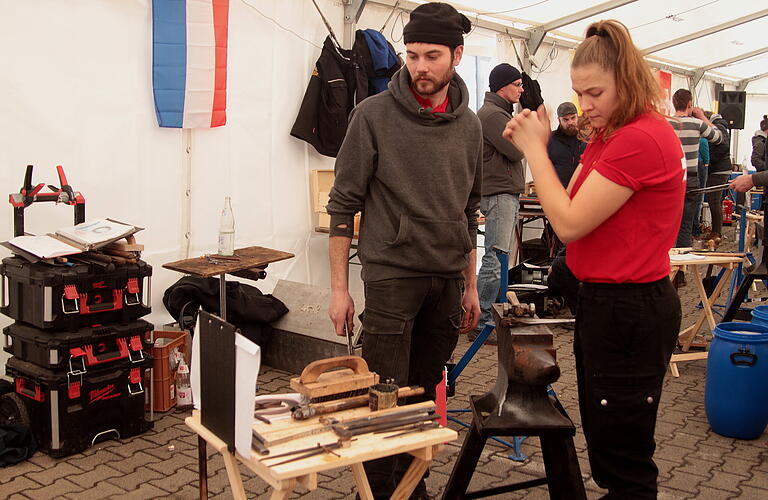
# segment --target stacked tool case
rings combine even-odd
[[[7,257],[0,266],[3,294],[0,311],[17,321],[3,330],[5,351],[13,356],[6,364],[6,374],[13,379],[14,393],[3,396],[0,413],[15,413],[21,424],[28,426],[39,441],[40,448],[53,456],[60,457],[83,451],[97,440],[128,437],[144,432],[153,426],[145,417],[144,385],[146,373],[151,367],[148,339],[154,325],[138,318],[151,312],[146,301],[152,267],[143,262],[94,268],[86,264],[64,265],[42,262],[32,263],[18,257]]]
[[[138,259],[131,263],[125,259],[93,259],[86,253],[60,259],[32,262],[19,256],[5,257],[0,265],[0,312],[17,321],[4,329],[4,350],[12,355],[6,365],[6,375],[11,378],[13,392],[0,396],[0,423],[13,422],[29,427],[37,439],[40,449],[58,458],[82,451],[101,439],[124,438],[144,432],[152,427],[145,414],[145,379],[152,364],[148,344],[153,325],[139,318],[150,313],[151,266]],[[53,193],[40,193],[43,183],[34,188],[31,182],[32,167],[28,165],[23,188],[9,197],[14,209],[14,235],[24,235],[24,209],[35,201],[53,201],[75,206],[75,224],[85,222],[84,198],[67,184],[62,167],[57,167],[62,187]]]

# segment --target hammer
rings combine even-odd
[[[503,310],[504,316],[503,320],[508,327],[512,328],[517,326],[546,324],[561,324],[574,323],[576,319],[543,319],[535,317],[535,304],[521,304],[514,292],[510,291],[507,294],[508,303],[503,303]]]

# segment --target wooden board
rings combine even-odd
[[[193,258],[167,263],[162,267],[198,277],[211,277],[253,268],[262,268],[271,263],[288,259],[294,257],[295,254],[258,246],[235,249],[234,255],[240,259],[235,261],[225,260],[220,260],[218,264],[214,264],[204,257]]]

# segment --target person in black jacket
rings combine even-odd
[[[548,155],[563,186],[567,188],[573,173],[579,165],[582,154],[587,144],[578,137],[578,118],[576,106],[571,102],[563,102],[558,106],[557,111],[559,126],[552,134],[547,147]]]
[[[720,132],[722,136],[722,142],[716,145],[710,144],[710,163],[707,181],[707,187],[715,186],[724,184],[728,182],[728,176],[732,170],[732,166],[730,152],[730,133],[727,123],[721,115],[712,113],[708,111],[704,114]],[[706,199],[710,209],[712,221],[712,229],[710,234],[706,235],[706,239],[717,239],[721,238],[723,218],[722,199],[722,191],[715,191],[706,194]]]

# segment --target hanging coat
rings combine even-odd
[[[336,156],[346,134],[348,116],[355,104],[367,97],[368,83],[358,57],[352,50],[338,49],[328,35],[325,40],[321,53],[313,71],[297,117],[290,134],[311,144],[320,154],[332,157]]]

